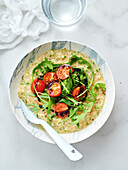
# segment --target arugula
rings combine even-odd
[[[48,94],[44,93],[44,95],[43,93],[44,97],[49,99],[47,107],[48,107],[47,111],[46,111],[48,119],[49,119],[50,122],[55,115],[56,117],[56,114],[51,114],[51,111],[52,105],[54,102],[53,98],[51,98]]]
[[[53,68],[56,68],[57,66],[57,68],[63,64],[53,64]]]
[[[31,93],[22,93],[23,95],[30,96],[35,96],[35,94]]]
[[[27,104],[27,105],[32,111],[32,113],[33,111],[36,116],[37,116],[38,111],[39,113],[40,108],[38,104],[34,103],[30,104]]]
[[[90,69],[90,70],[92,73],[92,78],[88,88],[90,88],[91,84],[92,85],[94,78],[94,71],[92,66],[88,61],[83,59],[81,62],[79,60],[79,64],[87,64],[89,66],[86,68]]]
[[[59,100],[59,103],[64,103],[68,105],[69,106],[70,106],[74,103],[68,100],[69,99],[61,98],[63,99]]]
[[[98,83],[94,85],[92,89],[94,92],[94,89],[98,90],[99,88],[99,87],[105,90],[106,90],[105,84],[103,83]]]
[[[73,67],[74,71],[72,75],[71,73],[71,77],[73,82],[73,86],[76,87],[80,85],[86,86],[86,89],[88,87],[89,83],[89,78],[84,70],[84,69],[79,68],[79,70],[77,67],[77,69]]]
[[[46,93],[39,93],[41,98],[45,99],[49,99],[49,95]]]
[[[54,116],[56,116],[56,114],[54,113],[52,114],[48,114],[49,121],[51,121]]]
[[[71,68],[69,71],[69,75],[68,79],[62,80],[64,81],[60,80],[61,84],[63,87],[63,94],[67,94],[65,93],[70,94],[71,94],[71,90],[73,85],[71,75]]]
[[[48,108],[46,112],[47,112],[47,115],[49,119],[50,121],[51,119],[50,115],[51,111],[51,104],[52,106],[51,100],[49,95],[49,97]]]
[[[25,99],[24,101],[27,106],[27,100]]]
[[[95,100],[95,97],[98,95],[96,93],[99,88],[101,88],[105,90],[106,90],[105,84],[103,83],[99,83],[95,84],[89,92],[90,92],[90,97],[85,98],[87,99],[85,100],[94,102],[97,112],[97,115],[99,113],[98,110]]]
[[[71,68],[69,71],[69,75],[68,79],[65,79],[67,84],[67,88],[69,92],[71,91],[72,87],[72,83],[71,72]]]
[[[81,102],[79,102],[72,97],[67,96],[66,98],[72,102],[73,102],[74,107],[75,106],[77,106],[83,103]]]
[[[92,88],[90,92],[91,94],[90,100],[91,98],[94,102],[96,96],[97,96],[96,92],[99,88],[99,87],[105,90],[106,90],[105,84],[103,83],[99,83],[95,84]]]
[[[31,84],[21,81],[20,85],[21,84],[27,86],[29,86]]]
[[[74,107],[76,108],[71,108],[69,111],[69,117],[68,117],[63,121],[67,121],[68,119],[73,117],[76,113],[78,111],[79,107]]]
[[[71,125],[77,124],[77,126],[82,119],[84,121],[86,115],[90,112],[91,112],[93,106],[93,102],[89,102],[91,103],[86,103],[82,106],[79,106],[81,110],[82,112],[83,110],[83,113],[79,115],[76,115],[72,117],[72,121]],[[85,109],[84,106],[88,107],[88,109]]]
[[[84,94],[85,92],[86,94],[86,91],[90,88],[93,82],[94,78],[94,71],[92,65],[86,60],[81,57],[75,56],[77,55],[72,54],[72,55],[69,59],[69,60],[68,64],[71,65],[77,61],[80,63],[78,64],[85,64],[89,67],[86,67],[91,71],[92,75],[90,82],[88,85],[88,89],[87,88],[84,92],[77,96],[77,98],[78,98]]]
[[[48,104],[43,104],[42,106],[43,112],[48,106]]]
[[[55,104],[55,98],[51,97],[47,94],[49,99],[48,104],[48,108],[46,112],[47,112],[47,116],[50,122],[55,115],[56,117],[56,114],[54,113],[52,114],[50,113],[54,111],[51,111],[52,107],[52,104]]]
[[[52,104],[56,104],[57,100],[58,102],[57,98],[53,97],[50,97],[51,99]]]
[[[78,86],[80,81],[79,78],[79,77],[75,71],[74,74],[71,75],[74,87],[77,87]]]
[[[63,64],[53,64],[53,68],[52,72],[56,72],[58,67],[62,65]]]
[[[65,95],[67,94],[65,93],[69,94],[70,93],[66,86],[67,85],[66,81],[59,80],[59,82],[62,86],[63,87],[62,94]]]
[[[34,74],[36,71],[36,70],[40,70],[41,72],[45,74],[47,72],[50,70],[53,70],[53,66],[52,61],[49,61],[45,56],[45,60],[40,63],[33,69],[32,74],[33,76]],[[42,67],[43,67],[43,68],[42,69]]]
[[[73,54],[72,55],[69,59],[69,60],[68,64],[71,65],[77,61],[81,59],[80,58],[84,59],[81,57],[79,57]]]

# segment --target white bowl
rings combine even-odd
[[[113,76],[108,65],[104,59],[100,56],[99,56],[97,52],[90,48],[85,45],[76,42],[66,41],[54,41],[52,42],[48,42],[34,49],[29,53],[20,61],[15,69],[10,81],[9,86],[9,93],[11,105],[15,115],[18,120],[26,130],[28,130],[31,134],[40,139],[46,142],[50,143],[54,143],[47,133],[40,128],[35,125],[31,123],[25,118],[21,108],[20,101],[17,94],[17,90],[22,76],[24,72],[29,64],[34,58],[51,49],[58,49],[65,48],[81,52],[91,58],[100,68],[105,80],[106,84],[106,98],[105,103],[101,112],[98,117],[94,120],[92,124],[91,124],[86,128],[78,132],[67,134],[61,134],[62,137],[70,143],[74,143],[79,142],[89,137],[99,130],[101,128],[108,118],[112,110],[114,104],[115,96],[115,86]]]

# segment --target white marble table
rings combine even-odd
[[[22,43],[12,50],[0,51],[0,125],[0,169],[3,170],[66,170],[127,170],[128,168],[128,91],[128,26],[128,0],[90,0],[88,3],[88,7],[85,16],[80,22],[73,26],[66,28],[62,28],[51,24],[48,32],[40,35],[40,39],[36,42],[29,38],[24,39]],[[27,52],[46,41],[55,39],[53,40],[62,39],[66,39],[78,41],[86,44],[93,48],[106,59],[113,73],[116,86],[116,101],[112,112],[108,120],[105,124],[99,131],[89,138],[79,143],[73,144],[84,156],[84,158],[77,162],[70,162],[65,155],[59,150],[57,146],[40,141],[27,132],[19,123],[16,119],[11,109],[8,97],[8,84],[10,76],[16,65]]]

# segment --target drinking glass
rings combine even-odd
[[[66,26],[69,25],[73,24],[77,22],[81,19],[85,12],[87,4],[87,1],[85,0],[42,0],[42,8],[44,12],[44,13],[49,20],[54,23],[58,25]]]

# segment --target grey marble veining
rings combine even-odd
[[[88,0],[88,7],[85,16],[80,22],[67,28],[60,27],[50,24],[50,28],[47,32],[40,35],[40,39],[38,41],[34,41],[28,37],[24,39],[24,41],[15,48],[11,50],[6,50],[0,51],[0,128],[0,169],[3,170],[36,170],[81,170],[128,170],[128,113],[127,109],[128,103],[128,55],[128,0]],[[108,120],[105,124],[99,131],[89,138],[79,143],[73,145],[82,153],[84,154],[84,158],[78,162],[70,162],[65,156],[56,146],[40,141],[27,132],[19,123],[16,119],[11,109],[8,97],[8,85],[10,77],[14,69],[23,56],[31,50],[46,41],[54,40],[52,39],[68,39],[84,43],[95,49],[98,53],[106,59],[113,73],[116,86],[116,101],[112,112]]]

